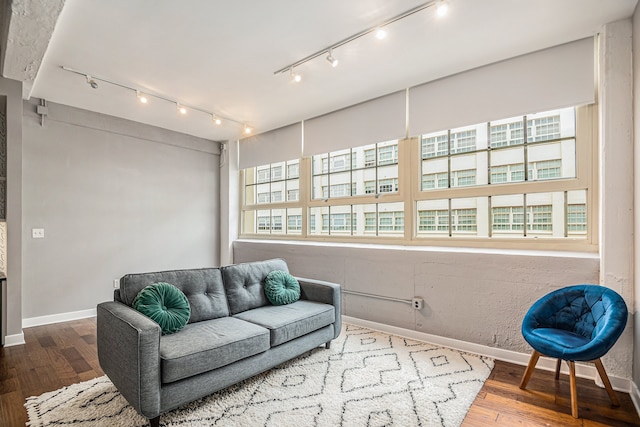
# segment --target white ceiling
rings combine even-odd
[[[141,122],[213,140],[237,139],[243,135],[238,124],[213,125],[210,116],[193,110],[186,116],[179,116],[173,104],[152,98],[148,105],[139,105],[133,92],[102,82],[96,91],[87,85],[84,77],[62,70],[64,66],[172,99],[249,124],[258,132],[266,131],[464,70],[596,34],[603,24],[631,16],[638,0],[449,0],[449,13],[443,18],[436,18],[433,6],[390,25],[388,38],[381,41],[370,35],[336,49],[333,54],[341,61],[337,68],[332,68],[322,55],[295,70],[304,76],[301,83],[293,83],[287,74],[273,75],[275,71],[422,3],[417,0],[184,0],[66,0],[31,90],[30,96]]]

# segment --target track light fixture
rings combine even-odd
[[[326,60],[330,63],[332,67],[336,68],[338,64],[338,60],[333,57],[332,53],[333,49],[331,47],[328,51],[328,56],[327,54]]]
[[[136,94],[138,99],[141,103],[146,104],[148,103],[148,99],[146,95],[143,93],[139,91],[136,91]]]
[[[448,6],[446,2],[443,0],[439,0],[439,1],[436,8],[436,13],[438,17],[442,17],[446,15],[448,10]]]
[[[98,83],[89,75],[85,75],[87,83],[88,84],[94,89],[98,89]]]
[[[423,10],[427,9],[433,6],[436,8],[436,14],[440,17],[445,15],[447,11],[447,4],[449,0],[430,0],[376,25],[360,32],[352,35],[314,53],[306,57],[275,71],[273,75],[289,72],[297,67],[323,55],[327,54],[326,59],[334,67],[338,66],[338,61],[332,56],[332,50],[340,47],[371,33],[374,33],[379,40],[385,38],[387,34],[386,27],[391,24],[401,20]]]
[[[295,83],[299,83],[302,79],[301,75],[294,72],[293,68],[291,68],[290,71],[291,78]]]
[[[181,114],[187,114],[188,110],[197,111],[208,115],[211,117],[214,124],[218,125],[222,124],[222,121],[233,123],[243,128],[243,132],[247,133],[245,123],[193,106],[182,103],[177,100],[160,95],[147,92],[143,92],[137,88],[132,87],[106,78],[100,77],[64,66],[59,67],[65,71],[85,77],[87,83],[94,89],[98,89],[98,82],[102,82],[128,90],[135,92],[138,100],[142,103],[148,103],[152,97],[155,99],[164,101],[175,105],[177,110]],[[253,132],[253,128],[249,128],[249,133]]]

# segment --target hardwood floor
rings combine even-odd
[[[580,418],[576,419],[571,416],[571,407],[569,375],[561,375],[559,381],[555,381],[553,372],[536,369],[525,391],[518,388],[526,367],[503,362],[496,361],[494,368],[472,405],[463,423],[464,427],[505,426],[575,426],[592,427],[615,426],[640,426],[640,420],[628,393],[615,392],[622,405],[618,408],[612,408],[606,389],[596,386],[593,380],[578,378],[577,383],[579,412]]]
[[[612,408],[605,390],[596,386],[593,381],[578,379],[580,419],[571,418],[569,383],[568,376],[563,376],[556,383],[551,372],[536,370],[525,391],[518,388],[525,367],[497,361],[493,371],[475,400],[462,426],[470,427],[497,426],[569,426],[597,427],[608,426],[640,426],[640,421],[628,394],[617,393],[622,406],[616,409]],[[23,405],[27,397],[58,389],[64,386],[103,375],[97,359],[95,318],[24,329],[26,345],[0,348],[0,427],[24,426],[28,419]]]
[[[98,362],[96,343],[96,324],[95,317],[81,320],[24,329],[26,345],[0,348],[0,427],[25,426],[27,419],[26,411],[23,405],[27,397],[41,394],[48,391],[52,391],[71,384],[87,380],[103,375]]]

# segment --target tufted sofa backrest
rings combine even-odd
[[[274,270],[289,272],[286,262],[282,259],[272,259],[270,260],[244,263],[215,268],[176,270],[148,273],[127,274],[120,279],[120,288],[115,291],[114,299],[130,306],[139,292],[147,286],[159,282],[165,282],[174,285],[185,294],[190,304],[191,312],[189,323],[228,316],[269,304],[264,291],[264,282],[267,275]]]
[[[154,283],[163,282],[169,283],[175,286],[185,294],[190,304],[191,312],[189,323],[228,316],[229,310],[224,290],[220,268],[204,268],[200,269],[177,270],[149,273],[127,274],[120,279],[120,289],[115,292],[115,299],[131,306],[137,294],[147,286]]]
[[[270,260],[238,264],[221,267],[222,276],[227,298],[229,309],[232,315],[251,309],[263,306],[269,304],[264,291],[264,282],[266,277],[271,271],[278,270],[289,272],[286,262],[282,259],[272,259]]]

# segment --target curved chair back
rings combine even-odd
[[[544,354],[569,360],[588,361],[598,359],[608,352],[623,332],[627,321],[628,313],[626,305],[621,296],[611,289],[596,285],[581,284],[567,287],[551,292],[538,300],[529,310],[525,316],[522,325],[523,338],[536,349],[540,349],[541,341],[552,336],[552,345],[539,350]],[[551,331],[556,330],[569,332],[568,334],[535,332],[541,329]],[[563,347],[562,352],[554,351],[556,347]]]

